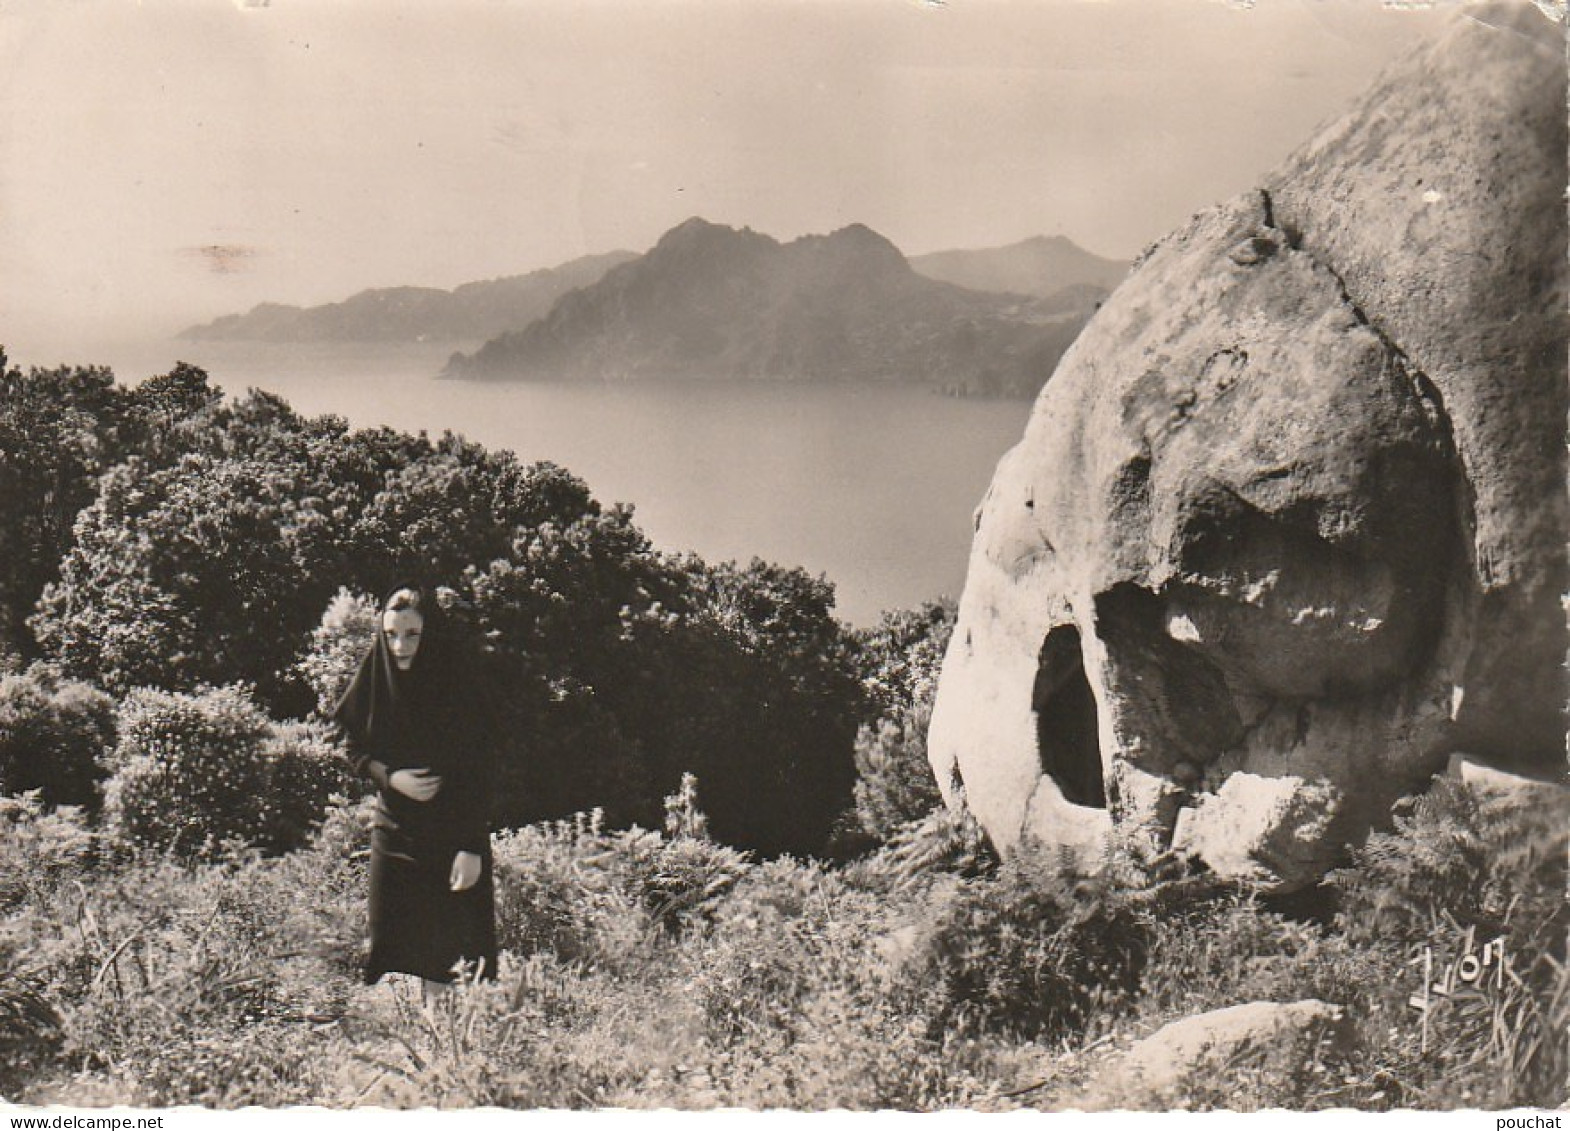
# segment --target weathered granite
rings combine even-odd
[[[1566,633],[1566,388],[1565,63],[1560,30],[1529,5],[1463,8],[1446,35],[1387,72],[1356,106],[1286,162],[1261,188],[1203,213],[1152,249],[1086,328],[1040,396],[1022,441],[1003,458],[980,511],[965,592],[934,709],[928,752],[945,796],[968,805],[1004,852],[1028,836],[1093,858],[1115,824],[1199,856],[1218,871],[1283,891],[1313,881],[1406,794],[1421,789],[1457,747],[1517,766],[1563,773]]]

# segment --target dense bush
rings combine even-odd
[[[1442,909],[1460,929],[1472,928],[1479,936],[1504,934],[1524,952],[1542,927],[1564,923],[1567,911],[1563,897],[1570,832],[1570,800],[1562,787],[1549,784],[1496,794],[1475,791],[1451,778],[1440,777],[1431,790],[1398,808],[1393,830],[1373,833],[1356,855],[1354,866],[1333,877],[1342,895],[1342,925],[1354,941],[1393,940],[1416,943],[1432,941],[1436,911]]]
[[[803,1004],[828,987],[852,985],[879,977],[878,954],[872,944],[877,922],[877,902],[847,887],[831,872],[787,858],[768,862],[749,873],[717,911],[716,926],[693,957],[692,994],[700,1005],[709,1039],[722,1047],[740,1046],[759,1054],[774,1054],[802,1037]]]
[[[588,682],[601,700],[614,704],[627,732],[638,740],[657,795],[675,789],[683,773],[693,773],[703,785],[703,805],[716,840],[766,855],[823,853],[835,823],[851,805],[854,774],[852,747],[856,728],[866,709],[847,632],[832,616],[833,589],[826,580],[757,560],[744,567],[729,563],[712,567],[690,556],[667,564],[667,592],[645,614],[624,618],[623,636],[630,644]]]
[[[280,853],[296,849],[308,841],[335,800],[346,799],[361,792],[341,747],[330,740],[321,727],[300,723],[274,725],[261,750],[263,787],[258,799],[259,809],[258,846],[267,852]]]
[[[232,686],[185,694],[139,688],[126,697],[120,711],[120,741],[112,757],[113,774],[107,785],[105,814],[117,832],[132,843],[173,850],[187,856],[212,856],[229,840],[252,842],[261,836],[261,806],[267,781],[263,750],[271,734],[271,723],[242,687]]]
[[[1000,860],[979,823],[967,810],[939,806],[921,818],[896,827],[877,851],[847,863],[840,872],[850,884],[892,900],[900,900],[905,889],[931,881],[936,876],[957,876],[974,879],[995,874]]]
[[[0,646],[37,654],[25,622],[44,586],[56,578],[60,560],[70,545],[74,517],[93,499],[95,478],[123,455],[126,409],[124,392],[115,386],[112,372],[98,367],[19,370],[9,366],[4,350],[0,350],[0,530],[5,530],[5,553],[0,556]]]
[[[0,648],[10,647],[32,656],[39,651],[26,622],[45,587],[59,577],[59,566],[71,545],[75,518],[95,497],[97,476],[133,455],[164,464],[188,449],[218,409],[222,394],[201,370],[183,363],[130,389],[117,385],[108,368],[71,366],[23,371],[10,367],[0,348],[0,528],[7,531],[7,552],[0,564]]]
[[[256,686],[264,703],[281,714],[301,714],[310,706],[294,667],[322,607],[341,584],[352,581],[374,589],[439,552],[428,545],[390,544],[366,523],[390,475],[437,461],[464,458],[467,447],[449,438],[439,446],[384,430],[352,432],[337,418],[303,419],[278,398],[255,391],[233,406],[210,407],[188,420],[154,457],[138,452],[111,470],[76,525],[74,539],[30,624],[40,643],[71,671],[119,693],[142,684],[186,691],[198,685],[246,681]]]
[[[855,807],[860,830],[879,841],[886,841],[902,826],[922,818],[941,803],[941,796],[927,757],[926,738],[942,662],[957,612],[952,602],[937,602],[916,610],[886,613],[880,625],[861,636],[861,661],[867,693],[879,714],[860,728],[855,743]]]
[[[62,1041],[61,1022],[56,1012],[34,982],[0,967],[0,1097],[15,1095],[24,1084],[52,1062]]]
[[[886,715],[900,708],[907,708],[929,698],[940,671],[957,616],[957,605],[951,598],[927,602],[915,609],[886,611],[876,626],[857,633],[858,665],[868,697],[879,712]]]
[[[1105,1019],[1131,1008],[1156,927],[1147,907],[1117,886],[1102,880],[1074,880],[1035,854],[1022,854],[1005,862],[995,877],[962,881],[930,910],[917,935],[912,959],[902,978],[907,992],[928,1001],[930,1031],[1002,1032],[1028,1038],[1056,1039],[1081,1032],[1093,1018]]]
[[[187,694],[140,689],[128,695],[120,710],[120,740],[111,757],[113,772],[106,789],[106,817],[117,834],[133,844],[174,851],[179,855],[212,858],[230,841],[274,852],[288,851],[307,841],[337,795],[348,795],[353,785],[342,751],[317,728],[303,724],[274,725],[241,686],[230,686]]]
[[[38,789],[46,803],[85,806],[94,810],[99,803],[98,786],[105,774],[104,759],[115,743],[115,706],[109,696],[86,684],[62,677],[56,669],[37,663],[22,673],[0,674],[0,795]]]
[[[628,954],[638,949],[649,928],[636,897],[614,881],[613,874],[598,865],[606,859],[608,835],[596,814],[578,814],[572,819],[529,826],[493,838],[499,946],[520,955],[548,954],[560,960],[621,969]]]
[[[317,713],[327,718],[354,677],[377,630],[377,601],[368,595],[357,595],[345,588],[341,588],[325,609],[320,623],[312,632],[310,648],[298,663],[299,670],[315,693]]]
[[[854,792],[857,821],[863,832],[879,840],[888,840],[902,825],[918,820],[943,803],[928,759],[926,738],[931,719],[931,694],[925,701],[861,727],[856,739],[854,753],[857,775]]]
[[[659,597],[673,588],[658,558],[625,509],[602,510],[579,481],[554,470],[548,481],[548,505],[564,509],[533,525],[517,527],[509,551],[465,572],[455,585],[448,623],[468,640],[487,644],[482,676],[496,710],[503,747],[499,752],[498,820],[509,826],[601,808],[612,825],[657,821],[661,796],[647,746],[649,726],[627,706],[636,680],[655,681],[655,661],[629,626],[640,617],[658,616]]]
[[[99,835],[87,822],[81,810],[74,807],[47,808],[36,791],[16,796],[0,796],[0,912],[29,901],[45,897],[100,855]]]
[[[500,945],[524,955],[545,952],[563,961],[580,961],[608,968],[623,968],[660,938],[677,938],[706,929],[729,892],[751,868],[745,856],[702,835],[704,819],[693,803],[694,787],[690,777],[668,801],[668,835],[638,828],[607,832],[598,813],[577,814],[571,819],[532,826],[497,837],[495,847]]]
[[[323,1029],[343,1016],[357,975],[364,892],[364,868],[345,847],[364,840],[364,813],[344,809],[302,851],[272,859],[229,858],[193,866],[156,854],[75,869],[68,884],[44,887],[0,924],[0,969],[14,969],[60,1019],[61,1038],[50,1049],[55,1065],[35,1064],[34,1088],[52,1079],[57,1090],[28,1097],[36,1102],[121,1103],[150,1106],[196,1103],[208,1106],[274,1105],[354,1099],[332,1095],[333,1077],[348,1051],[326,1052]]]
[[[14,394],[0,411],[0,452],[30,453],[24,434],[51,448],[0,467],[0,508],[27,537],[14,577],[0,578],[0,609],[17,625],[37,598],[22,646],[40,648],[68,674],[122,696],[143,685],[184,693],[243,681],[273,717],[299,717],[326,704],[340,684],[368,615],[352,595],[382,593],[395,580],[415,577],[452,592],[460,630],[487,652],[482,681],[489,698],[502,706],[500,817],[509,826],[601,807],[612,825],[657,822],[662,798],[689,771],[703,779],[717,838],[766,853],[823,851],[831,827],[851,803],[854,734],[868,715],[852,640],[832,615],[833,587],[802,572],[761,563],[717,566],[655,553],[625,507],[601,508],[582,481],[552,464],[529,465],[450,435],[434,442],[384,429],[352,431],[337,417],[303,418],[276,396],[254,391],[231,405],[197,368],[181,366],[128,392],[99,370],[4,376]]]
[[[696,570],[698,614],[693,618],[698,636],[725,657],[719,679],[689,687],[688,710],[714,703],[724,689],[725,715],[703,744],[689,744],[690,768],[704,785],[704,805],[717,840],[757,849],[764,855],[821,853],[837,821],[852,806],[854,778],[853,742],[867,707],[855,676],[852,641],[833,616],[834,592],[828,580],[756,560],[744,568],[728,564]]]

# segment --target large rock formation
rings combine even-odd
[[[1562,31],[1530,5],[1462,8],[1442,38],[1388,71],[1360,102],[1252,192],[1205,212],[1152,249],[1086,328],[1040,396],[1022,442],[1003,458],[979,514],[967,584],[937,697],[928,750],[945,795],[965,801],[1005,852],[1026,835],[1094,855],[1115,825],[1198,855],[1218,870],[1283,890],[1312,881],[1406,793],[1421,787],[1457,748],[1527,770],[1563,772],[1566,546],[1566,77]]]

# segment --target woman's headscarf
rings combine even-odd
[[[331,715],[366,753],[396,768],[412,764],[433,765],[442,762],[442,752],[456,739],[453,658],[443,636],[440,613],[431,590],[407,583],[393,588],[382,601],[377,612],[374,641]],[[382,623],[393,597],[405,590],[417,594],[415,608],[422,618],[421,640],[409,671],[399,669],[388,645]]]

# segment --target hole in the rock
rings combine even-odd
[[[1105,808],[1107,803],[1102,768],[1095,700],[1084,671],[1079,629],[1067,624],[1050,630],[1043,644],[1031,701],[1036,715],[1038,751],[1042,771],[1056,783],[1067,800],[1081,806]]]

